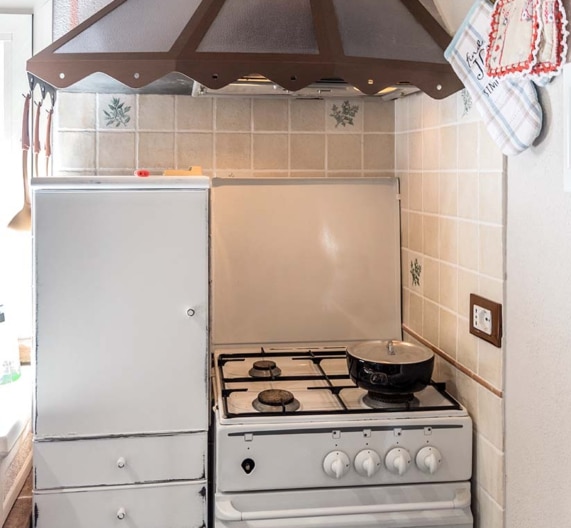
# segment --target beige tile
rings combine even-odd
[[[290,171],[290,177],[295,178],[325,178],[327,175],[325,171],[310,171],[297,170],[293,171]]]
[[[433,213],[439,213],[439,182],[440,180],[438,172],[422,172],[422,204],[424,212]]]
[[[327,136],[327,166],[328,170],[360,170],[362,166],[361,160],[362,142],[362,136],[357,134],[332,134]]]
[[[409,177],[406,172],[399,172],[398,176],[400,183],[401,207],[403,209],[409,209],[409,189],[408,191]]]
[[[475,485],[476,492],[474,498],[474,505],[476,509],[474,513],[476,522],[475,526],[479,528],[504,528],[504,509],[495,502],[481,486]]]
[[[476,169],[478,166],[478,123],[467,123],[459,126],[458,131],[458,168],[461,170],[466,170]]]
[[[58,125],[60,129],[68,129],[91,130],[96,128],[96,94],[91,94],[73,93],[59,92],[57,103],[54,110],[57,115]],[[50,102],[45,102],[42,107],[43,108],[40,119],[42,123],[47,117],[46,108],[51,108]]]
[[[384,132],[393,133],[395,129],[395,104],[393,100],[389,102],[378,99],[365,101],[363,111],[364,109],[364,132]]]
[[[325,170],[325,135],[321,134],[291,134],[290,139],[290,169],[315,170]]]
[[[236,170],[245,169],[249,169],[251,165],[251,138],[250,134],[243,134],[237,133],[233,134],[217,133],[215,137],[215,164],[217,169],[232,169]],[[221,99],[216,100],[221,102]]]
[[[422,105],[423,97],[425,97],[423,93],[420,92],[409,95],[405,99],[408,104],[408,120],[406,126],[406,130],[420,130],[422,127]]]
[[[327,170],[327,177],[336,178],[359,178],[363,177],[363,172],[359,170],[350,171],[344,170],[333,170],[335,171]]]
[[[458,271],[457,267],[444,264],[440,264],[440,304],[445,307],[453,311],[457,311],[458,287]]]
[[[452,357],[456,359],[457,337],[457,318],[455,314],[445,309],[440,309],[440,328],[439,345],[441,349]]]
[[[136,95],[124,94],[97,94],[97,129],[116,130],[135,129],[137,124]],[[60,106],[61,101],[58,101],[57,106]]]
[[[503,279],[504,259],[503,228],[494,226],[480,225],[480,258],[479,271],[484,274],[499,279]]]
[[[504,457],[502,452],[498,450],[484,438],[480,435],[476,435],[476,462],[477,484],[485,490],[498,505],[503,506],[504,502]]]
[[[423,315],[422,336],[428,341],[435,346],[439,347],[439,309],[438,305],[425,299],[423,302]]]
[[[138,154],[139,168],[154,169],[163,169],[172,168],[175,162],[174,149],[174,133],[149,132],[139,133]]]
[[[503,176],[501,172],[485,172],[480,174],[478,179],[479,187],[479,220],[483,222],[502,224],[503,218]]]
[[[457,360],[463,365],[476,374],[478,371],[478,345],[477,338],[473,335],[469,333],[469,324],[468,319],[460,317],[458,319],[458,339]]]
[[[440,152],[441,148],[440,141],[440,134],[438,129],[429,129],[422,132],[422,151],[423,155],[422,166],[422,170],[438,170],[440,163]]]
[[[139,105],[138,115],[139,129],[148,130],[174,130],[174,96],[170,95],[139,95],[138,103]]]
[[[289,178],[289,171],[285,170],[279,170],[258,170],[254,171],[254,176],[257,178]]]
[[[423,231],[422,226],[423,222],[423,218],[421,214],[413,213],[411,212],[409,215],[409,248],[411,251],[422,252],[423,248]]]
[[[399,171],[403,171],[408,170],[409,166],[408,153],[409,155],[408,134],[395,134],[395,169]]]
[[[424,256],[411,252],[410,251],[406,267],[408,275],[406,283],[411,290],[418,294],[423,294],[424,284],[425,280],[424,273]]]
[[[290,126],[292,131],[325,131],[325,102],[322,100],[311,100],[297,99],[290,102]]]
[[[175,102],[176,124],[177,130],[182,131],[182,130],[213,131],[213,98],[209,97],[203,97],[175,96]]]
[[[253,99],[253,127],[255,131],[288,131],[288,107],[289,101],[284,99]]]
[[[449,124],[456,123],[457,119],[457,94],[454,94],[442,100],[440,106],[440,120],[442,124]]]
[[[436,260],[429,258],[424,258],[424,263],[422,271],[421,280],[423,284],[423,293],[425,297],[437,303],[439,302],[440,290],[440,281],[439,264]]]
[[[423,215],[423,254],[436,258],[439,258],[439,218],[436,216]]]
[[[458,216],[462,218],[477,220],[478,218],[478,198],[479,194],[478,187],[478,177],[477,173],[469,172],[460,172],[458,175]]]
[[[401,246],[401,280],[402,288],[409,288],[409,270],[408,266],[409,260],[409,253],[407,249]]]
[[[95,132],[58,132],[54,146],[54,169],[62,170],[71,169],[95,169],[95,156],[96,136]]]
[[[457,157],[458,153],[457,142],[458,144],[457,131],[457,126],[447,126],[440,129],[440,145],[441,149],[440,154],[440,169],[445,170],[456,170],[458,165],[458,161]]]
[[[363,146],[364,154],[363,159],[364,163],[363,168],[366,170],[389,170],[394,169],[395,157],[394,135],[390,134],[366,134],[363,138]]]
[[[478,276],[475,272],[459,269],[458,272],[458,314],[466,318],[470,315],[469,302],[470,293],[478,293]]]
[[[408,177],[409,205],[410,209],[419,212],[423,210],[422,197],[423,199],[422,190],[422,172],[414,172],[408,173]]]
[[[485,124],[481,122],[479,125],[479,137],[480,147],[479,166],[480,170],[492,171],[502,171],[505,159],[499,148],[492,139],[486,128]]]
[[[460,266],[477,271],[479,262],[478,260],[479,246],[478,224],[467,221],[460,221],[458,224],[459,229],[458,234],[458,238],[459,242],[458,247],[458,259]]]
[[[454,172],[446,172],[440,174],[440,214],[448,216],[456,216],[458,207],[458,193],[457,174]]]
[[[409,103],[406,98],[402,98],[394,101],[395,109],[395,132],[400,133],[408,131],[408,121]]]
[[[136,152],[135,143],[135,132],[125,132],[120,134],[109,132],[99,132],[98,139],[98,155],[99,153],[98,165],[100,169],[106,169],[117,168],[130,169],[131,173],[136,169],[136,165],[135,156]]]
[[[456,264],[458,261],[458,223],[456,219],[451,219],[440,217],[439,220],[439,251],[440,259],[451,264]]]
[[[251,98],[217,98],[214,100],[215,110],[215,123],[216,131],[247,131],[251,130]]]
[[[423,303],[422,297],[412,292],[410,294],[409,321],[409,325],[412,330],[418,333],[422,333]]]
[[[440,118],[439,101],[428,96],[424,95],[422,98],[422,128],[431,128],[436,127],[440,125]]]
[[[503,435],[504,429],[503,418],[502,399],[498,397],[487,389],[480,385],[478,389],[478,418],[477,429],[493,446],[500,450],[503,450]]]
[[[213,167],[213,133],[190,133],[180,132],[176,134],[176,166],[180,169],[188,169],[189,167],[198,165],[207,170]]]
[[[477,422],[478,398],[477,399],[479,385],[471,378],[460,371],[456,371],[456,383],[457,397],[461,403],[465,406],[472,418]]]
[[[253,134],[253,163],[254,169],[287,169],[288,163],[288,138],[287,134]]]
[[[403,304],[402,307],[402,311],[403,323],[408,326],[410,326],[410,299],[411,295],[410,290],[404,289],[402,293],[402,300]]]
[[[361,132],[363,129],[363,123],[364,119],[363,112],[364,101],[360,99],[352,99],[342,100],[330,99],[325,101],[326,111],[326,130],[329,132],[337,132],[350,133]]]
[[[502,380],[503,374],[502,370],[503,362],[503,353],[502,349],[496,347],[490,343],[479,339],[478,346],[478,374],[495,387],[501,390],[503,385]]]
[[[422,137],[423,137],[421,132],[413,132],[408,135],[409,139],[409,152],[408,156],[409,162],[409,168],[412,170],[422,170],[423,166],[423,158]]]

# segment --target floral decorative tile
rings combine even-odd
[[[413,286],[420,286],[420,282],[422,270],[422,266],[419,264],[418,259],[415,258],[414,261],[410,260],[410,272]]]
[[[329,101],[327,107],[327,129],[331,131],[361,131],[363,127],[362,102],[355,100],[348,99],[343,101]]]
[[[98,107],[97,124],[99,129],[112,130],[122,130],[135,128],[135,119],[136,111],[135,107],[136,99],[136,95],[126,94],[98,94]]]

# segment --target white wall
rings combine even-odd
[[[507,225],[507,304],[506,323],[507,345],[505,396],[506,428],[506,527],[525,528],[570,526],[571,519],[571,451],[569,447],[571,440],[571,279],[571,193],[563,192],[563,79],[559,76],[543,93],[542,103],[548,117],[544,139],[539,145],[508,161]]]

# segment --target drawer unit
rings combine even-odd
[[[84,489],[53,492],[36,492],[35,497],[34,524],[36,528],[196,528],[204,526],[206,507],[205,482],[200,483],[182,483],[139,486]]]
[[[207,443],[206,431],[198,433],[157,436],[149,436],[76,440],[67,440],[38,441],[34,442],[34,462],[36,470],[35,486],[36,490],[91,486],[133,484],[163,481],[194,480],[205,478],[205,466]]]

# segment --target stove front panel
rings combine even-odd
[[[220,492],[238,492],[259,490],[312,488],[465,481],[471,478],[472,428],[470,417],[458,417],[394,419],[356,420],[349,422],[326,423],[312,421],[309,416],[296,423],[274,424],[216,425],[216,489]]]

